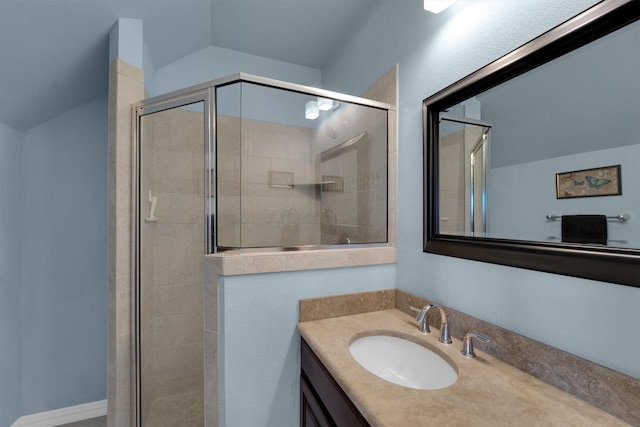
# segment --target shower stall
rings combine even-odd
[[[439,233],[448,234],[486,237],[488,231],[488,181],[490,137],[492,126],[489,122],[443,113],[440,116],[440,135],[439,146],[440,156],[439,163],[444,166],[440,169],[440,218]]]
[[[133,400],[134,426],[204,426],[204,334],[202,276],[204,254],[222,251],[290,250],[386,244],[388,237],[387,198],[389,106],[384,103],[260,77],[239,74],[140,102],[133,107],[134,134],[134,281]]]

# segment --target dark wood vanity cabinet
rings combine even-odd
[[[305,341],[301,338],[301,377],[300,381],[301,399],[301,406],[300,423],[301,427],[369,427],[370,425],[360,413]]]

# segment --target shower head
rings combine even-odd
[[[326,126],[325,124],[324,130],[325,134],[332,139],[336,139],[338,135],[338,134],[334,126],[327,124]]]
[[[326,135],[332,139],[336,139],[339,135],[339,131],[343,130],[346,126],[348,122],[346,120],[339,123],[339,124],[335,126],[331,124],[326,124],[324,127],[324,131]]]

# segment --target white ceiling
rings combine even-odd
[[[118,17],[142,19],[145,39],[157,69],[206,46],[213,45],[321,69],[334,50],[356,25],[369,6],[377,0],[0,0],[0,123],[23,132],[42,122],[106,93],[108,88],[108,34]]]

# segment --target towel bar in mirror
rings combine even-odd
[[[423,107],[425,177],[424,252],[439,254],[632,286],[640,287],[640,189],[634,183],[640,182],[640,96],[640,2],[632,0],[607,0],[600,3],[450,86],[424,100]],[[556,233],[555,215],[548,212],[569,212],[574,215],[619,212],[618,221],[608,221],[609,240],[603,245],[549,241],[548,236]],[[574,188],[570,198],[557,198],[556,177],[558,173]],[[595,191],[613,180],[617,180],[615,191]],[[593,176],[606,169],[617,170],[618,176]],[[582,172],[574,177],[568,171]]]

